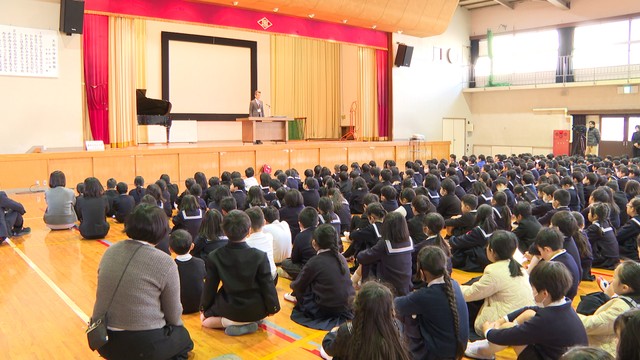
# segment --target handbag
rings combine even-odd
[[[121,275],[117,285],[113,293],[106,311],[103,315],[95,319],[91,318],[86,331],[88,343],[91,350],[94,351],[98,350],[107,344],[109,339],[107,328],[107,314],[109,310],[122,279],[131,261],[138,251],[143,245],[140,244],[128,261]]]

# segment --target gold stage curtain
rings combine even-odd
[[[137,145],[136,96],[135,92],[137,84],[137,71],[136,66],[139,61],[145,61],[136,59],[138,44],[136,25],[145,23],[129,18],[109,17],[109,124],[111,147],[120,148]],[[140,45],[144,47],[144,42]]]
[[[340,113],[341,103],[340,80],[340,44],[319,40],[281,35],[271,35],[271,115],[284,115],[292,117],[306,117],[305,128],[305,137],[313,139],[334,139],[340,137]]]
[[[375,49],[358,47],[358,101],[355,120],[355,130],[357,139],[362,141],[379,140],[378,121],[377,73],[376,66],[376,56]]]
[[[146,53],[146,20],[135,18],[134,21],[134,27],[136,43],[135,46],[136,72],[136,89],[146,89],[146,62],[147,58]]]

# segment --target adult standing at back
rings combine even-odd
[[[635,127],[635,131],[632,135],[631,141],[632,147],[632,151],[633,158],[635,158],[640,157],[640,125],[636,125]]]
[[[597,155],[597,148],[599,144],[601,139],[600,132],[595,126],[595,122],[590,120],[588,124],[587,137],[587,149],[585,155]]]
[[[249,117],[264,117],[264,110],[263,103],[260,99],[261,95],[261,92],[257,89],[254,93],[254,98],[250,103]]]
[[[97,293],[92,318],[98,318],[106,313],[109,339],[108,343],[98,350],[101,356],[107,359],[151,358],[156,359],[187,359],[189,351],[193,349],[193,343],[181,320],[182,308],[180,300],[180,284],[177,266],[170,256],[153,247],[166,236],[168,231],[167,218],[162,209],[152,205],[143,204],[136,207],[129,217],[125,228],[130,240],[120,241],[108,248],[99,264]]]
[[[45,199],[47,204],[47,208],[44,214],[44,221],[47,227],[53,230],[57,230],[68,229],[74,226],[77,218],[74,208],[76,201],[74,191],[66,187],[66,179],[65,175],[62,171],[56,170],[50,174],[49,183],[50,188],[45,193]]]

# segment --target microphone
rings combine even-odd
[[[264,105],[270,108],[272,107],[270,105],[265,103]]]

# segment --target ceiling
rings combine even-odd
[[[388,32],[398,32],[419,37],[426,37],[441,34],[446,30],[455,11],[458,6],[458,0],[236,0],[190,0],[194,1],[261,11],[266,12],[274,12],[292,16],[310,18],[317,20],[350,25],[365,28],[373,28],[377,30]],[[480,1],[478,0],[463,0],[459,3],[466,1]],[[488,0],[491,2],[499,0]]]
[[[547,2],[554,6],[564,10],[568,10],[570,6],[569,0],[460,0],[459,3],[460,6],[469,10],[477,9],[492,6],[504,6],[513,9],[520,3],[527,1],[532,1]]]

